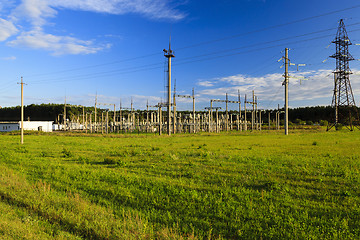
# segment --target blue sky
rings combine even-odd
[[[69,104],[92,106],[97,92],[99,102],[119,105],[120,98],[124,107],[129,107],[132,97],[136,109],[146,109],[146,101],[153,105],[165,99],[165,59],[161,50],[168,47],[170,33],[172,39],[171,44],[176,56],[173,60],[172,77],[176,82],[178,94],[190,94],[195,87],[197,111],[209,106],[210,99],[224,99],[227,92],[231,99],[236,100],[239,89],[242,100],[254,90],[259,100],[259,109],[275,108],[284,104],[283,74],[282,61],[277,62],[284,54],[284,48],[290,48],[289,57],[293,63],[307,64],[303,67],[291,66],[290,107],[331,105],[335,60],[327,57],[334,53],[335,47],[331,42],[335,37],[339,19],[344,19],[352,43],[360,43],[360,3],[355,0],[338,1],[334,0],[298,1],[286,0],[183,0],[179,1],[161,0],[0,0],[0,107],[20,105],[20,87],[17,83],[22,75],[27,84],[24,89],[25,105],[45,103],[64,103],[65,94]],[[358,105],[360,100],[360,66],[358,59],[349,65],[355,73],[350,77],[355,99]],[[178,99],[178,110],[189,110],[193,105],[185,99]],[[355,59],[360,58],[360,46],[353,45],[350,50]],[[308,78],[300,84],[300,77]],[[237,110],[237,105],[229,107]]]

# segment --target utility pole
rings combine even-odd
[[[171,36],[170,38],[169,45],[169,49],[167,50],[165,49],[163,50],[164,54],[165,57],[168,58],[168,96],[167,101],[168,99],[167,108],[168,114],[167,129],[168,135],[171,135],[171,58],[174,57],[175,57],[172,50],[171,49]]]
[[[23,85],[24,87],[23,77],[21,77],[21,82],[17,84],[20,84],[21,86],[21,127],[20,125],[21,131],[21,144],[25,143],[24,142],[23,136],[24,134],[24,110],[23,93]]]
[[[173,133],[175,134],[177,131],[177,125],[176,110],[176,80],[175,78],[174,87],[173,102]]]
[[[285,48],[285,73],[284,75],[285,79],[284,83],[285,87],[285,122],[284,120],[285,135],[288,135],[288,90],[289,80],[288,71],[289,63],[288,52],[288,48]]]

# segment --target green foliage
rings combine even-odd
[[[320,122],[320,126],[328,126],[328,121],[326,120],[320,120],[319,124]]]

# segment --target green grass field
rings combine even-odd
[[[111,135],[107,136],[75,134],[30,134],[25,136],[25,144],[21,147],[19,135],[0,134],[0,239],[296,239],[360,239],[360,132],[339,131],[333,132],[298,130],[285,137],[282,132],[204,134],[167,136],[141,135]]]

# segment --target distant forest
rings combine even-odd
[[[289,109],[289,120],[294,123],[301,123],[301,121],[308,122],[318,123],[322,120],[330,121],[334,114],[334,109],[329,106],[316,106],[314,107],[303,107],[299,108]],[[63,118],[64,108],[64,104],[44,104],[38,105],[32,104],[24,107],[24,120],[41,121],[52,121],[57,122],[58,118],[62,122]],[[20,121],[20,105],[15,107],[0,108],[0,121]],[[83,108],[78,106],[74,106],[68,105],[66,109],[67,113],[67,119],[73,120],[78,118],[82,119]],[[267,110],[263,112],[262,118],[265,123],[268,119],[268,111],[270,111],[272,121],[275,117],[275,110]],[[85,112],[94,112],[94,107],[85,107]],[[143,110],[137,110],[139,116],[145,116],[145,114],[140,114],[147,112]],[[103,109],[98,109],[98,113],[102,114]],[[230,111],[230,113],[236,114],[238,112]],[[113,114],[111,111],[110,118],[112,119]],[[124,115],[129,111],[123,111]],[[183,113],[191,113],[189,110]],[[117,116],[119,116],[119,111],[117,111]],[[248,115],[248,120],[250,117]],[[283,115],[280,117],[283,118]]]

